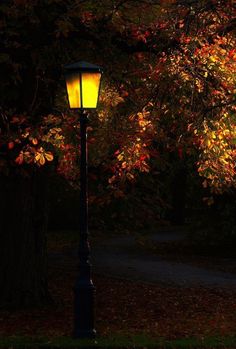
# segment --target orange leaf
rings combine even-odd
[[[21,165],[24,161],[24,159],[23,152],[21,151],[17,158],[16,157],[15,162],[19,165]]]

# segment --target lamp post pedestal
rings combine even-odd
[[[74,304],[75,308],[74,331],[74,338],[95,338],[96,334],[96,330],[94,328],[94,312],[95,292],[95,288],[91,280],[83,284],[82,280],[77,279],[75,287],[75,302]]]
[[[95,292],[95,288],[91,279],[91,265],[89,260],[90,256],[90,248],[88,238],[88,208],[87,185],[87,130],[88,116],[82,109],[80,112],[80,135],[81,139],[80,146],[81,144],[80,163],[80,212],[79,217],[80,227],[79,248],[78,252],[79,262],[79,272],[76,280],[74,292],[75,292],[74,297],[74,337],[79,338],[94,338],[96,334],[94,327],[94,314]]]

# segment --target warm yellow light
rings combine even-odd
[[[85,108],[96,108],[98,99],[100,82],[101,77],[101,73],[98,73],[84,72],[81,74],[82,78],[82,107]]]
[[[80,72],[78,73],[68,74],[66,78],[66,82],[69,102],[71,108],[96,108],[98,99],[100,83],[101,73],[97,72]],[[80,102],[82,98],[82,103]],[[81,88],[82,85],[82,90]]]
[[[81,102],[80,83],[80,73],[73,73],[75,74],[68,75],[66,79],[67,90],[70,107],[71,108],[81,108]]]

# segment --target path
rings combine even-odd
[[[196,267],[186,263],[182,263],[165,260],[156,254],[149,251],[140,250],[140,246],[133,235],[126,235],[117,237],[96,238],[92,245],[92,250],[91,259],[93,267],[93,272],[101,275],[117,277],[125,279],[140,281],[162,285],[186,287],[202,286],[205,287],[236,287],[236,274],[207,269],[203,267]],[[55,252],[49,254],[49,259],[56,261],[57,268],[64,269],[72,269],[76,268],[77,262],[77,249],[73,248],[63,252]],[[166,232],[155,234],[149,237],[154,242],[176,241],[184,238],[184,233],[170,233]],[[236,260],[232,261],[236,264]]]
[[[92,262],[94,272],[105,275],[110,275],[134,280],[171,285],[175,285],[183,287],[201,286],[210,287],[236,287],[236,275],[228,273],[210,270],[181,263],[166,261],[162,259],[153,253],[142,253],[135,251],[137,244],[135,237],[131,236],[124,236],[108,238],[106,240],[102,239],[99,243],[95,243],[92,247]],[[157,241],[169,241],[183,238],[184,235],[169,233],[151,235],[151,239]]]

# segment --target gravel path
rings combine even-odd
[[[149,252],[145,254],[135,251],[137,244],[134,236],[121,236],[106,239],[96,243],[92,247],[92,256],[91,260],[93,265],[93,271],[100,274],[109,275],[140,281],[185,287],[201,286],[208,287],[236,287],[236,275],[217,271],[210,270],[181,263],[166,261],[156,255]],[[163,233],[149,237],[154,241],[175,241],[185,237],[183,233]]]

